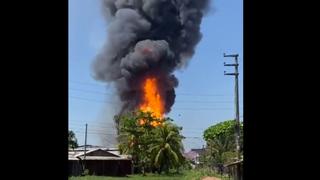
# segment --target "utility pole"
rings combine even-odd
[[[84,152],[84,165],[85,167],[86,161],[86,153],[87,139],[87,122],[85,125],[85,139]],[[84,169],[85,169],[86,168],[84,168]]]
[[[224,75],[228,75],[235,76],[235,119],[236,123],[235,130],[236,149],[237,155],[237,160],[239,161],[241,160],[240,147],[240,127],[239,108],[239,99],[238,80],[238,75],[239,77],[238,68],[239,64],[238,63],[238,54],[232,54],[226,55],[224,52],[224,57],[231,57],[235,59],[235,63],[231,64],[228,64],[224,63],[224,66],[234,66],[235,68],[235,72],[233,73],[226,73],[226,71],[224,71]],[[237,173],[235,178],[238,180],[242,179],[242,178],[240,174],[240,165],[237,165]]]

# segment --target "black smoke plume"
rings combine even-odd
[[[195,51],[195,47],[201,38],[200,27],[201,21],[208,7],[209,0],[103,0],[103,10],[108,26],[108,38],[102,50],[97,56],[93,64],[94,78],[102,81],[114,83],[121,101],[121,107],[119,114],[134,110],[138,107],[142,100],[142,82],[146,76],[153,76],[157,78],[160,86],[161,92],[165,100],[165,110],[167,114],[170,111],[175,99],[175,92],[174,88],[178,86],[178,81],[173,74],[174,70],[180,68],[191,58]]]

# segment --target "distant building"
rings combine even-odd
[[[202,154],[203,152],[204,154],[204,150],[203,148],[201,149],[191,149],[189,152],[185,153],[184,154],[185,158],[189,160],[195,165],[201,164],[200,163],[200,157]]]
[[[130,157],[125,155],[120,155],[119,151],[115,148],[91,147],[86,146],[86,154],[84,151],[84,147],[80,147],[73,150],[69,150],[68,158],[69,162],[69,176],[78,176],[84,172],[84,168],[89,170],[89,175],[93,175],[116,176],[124,176],[132,173],[132,161]]]
[[[197,149],[191,149],[191,151],[198,153],[200,155],[202,155],[205,151],[204,146],[203,148]]]

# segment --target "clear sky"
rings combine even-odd
[[[227,67],[223,66],[223,62],[233,62],[233,59],[223,57],[223,53],[239,53],[239,62],[240,117],[242,120],[243,60],[243,4],[242,0],[213,0],[211,3],[211,10],[202,21],[201,30],[203,37],[197,47],[196,52],[187,67],[182,70],[178,70],[175,74],[179,80],[179,86],[176,90],[177,98],[171,112],[167,116],[171,117],[178,125],[183,127],[183,135],[187,137],[184,141],[185,149],[196,148],[201,148],[205,143],[202,138],[203,131],[208,127],[219,122],[231,119],[234,119],[234,76],[224,76],[224,71],[233,72],[233,67]],[[96,145],[113,146],[113,139],[115,131],[112,118],[115,113],[112,104],[114,97],[114,89],[109,85],[94,80],[91,75],[91,64],[95,56],[103,45],[106,38],[107,26],[101,13],[100,0],[69,0],[69,129],[75,131],[79,144],[84,144],[84,137],[85,123],[88,123],[88,135],[87,144]]]

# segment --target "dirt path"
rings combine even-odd
[[[222,180],[220,178],[212,177],[205,177],[201,180]]]

